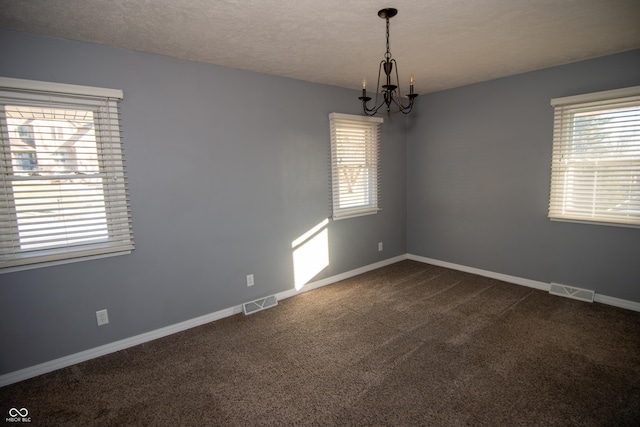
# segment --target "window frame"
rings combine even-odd
[[[384,122],[381,117],[362,116],[338,113],[329,114],[331,138],[331,202],[332,218],[336,220],[374,214],[381,210],[380,205],[380,125]],[[341,177],[347,168],[358,169],[358,173],[355,179],[360,181],[358,185],[360,190],[350,196],[345,196],[345,185],[352,189],[355,182],[352,177],[346,178],[353,180],[347,184]],[[351,144],[351,153],[343,154],[347,148],[344,143],[347,138]],[[341,155],[348,157],[347,164],[341,164]],[[350,134],[354,137],[344,136]]]
[[[548,216],[550,220],[625,227],[640,227],[640,197],[634,195],[640,191],[640,86],[552,99],[551,104],[554,108],[553,148]],[[625,209],[613,210],[621,205],[619,196],[624,190],[628,194]],[[591,115],[595,123],[585,132],[580,126],[586,127]],[[614,207],[606,207],[605,202],[618,202]],[[589,197],[592,202],[592,208],[585,207]],[[627,117],[622,114],[624,110],[631,112]]]
[[[3,224],[0,233],[0,274],[10,272],[99,258],[130,254],[134,248],[129,194],[124,163],[124,151],[122,145],[118,103],[124,98],[121,90],[0,77],[0,191],[5,199],[0,208],[0,220]],[[12,139],[9,133],[8,114],[4,108],[9,105],[36,108],[61,108],[92,111],[98,172],[78,175],[80,179],[99,180],[101,197],[97,204],[104,204],[106,238],[92,239],[80,231],[76,240],[70,236],[66,243],[51,245],[39,245],[43,247],[25,249],[18,225],[19,218],[14,191],[14,182],[35,180],[54,181],[43,185],[52,186],[61,179],[74,185],[74,180],[65,172],[48,179],[39,176],[27,177],[23,173],[15,173],[12,157]],[[67,219],[55,220],[47,223],[54,227],[63,227]],[[67,103],[71,98],[81,99],[84,105]],[[74,196],[63,203],[73,203],[78,197]]]

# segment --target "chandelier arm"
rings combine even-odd
[[[394,97],[393,102],[399,109],[401,111],[408,109],[410,110],[412,108],[413,104],[413,99],[416,97],[409,97],[409,101],[408,105],[404,105],[399,97],[398,98]]]
[[[380,61],[376,90],[376,94],[373,106],[372,108],[368,108],[366,104],[371,98],[368,99],[364,98],[360,98],[363,102],[363,109],[365,114],[371,116],[375,115],[378,111],[385,103],[384,98],[378,105],[381,72],[385,62],[385,60]]]
[[[393,104],[397,107],[398,111],[403,113],[406,114],[411,111],[413,101],[410,101],[409,105],[405,106],[400,102],[394,97],[392,101],[393,101]]]
[[[383,99],[378,106],[374,105],[372,108],[368,108],[365,103],[368,101],[363,100],[363,109],[365,114],[369,116],[372,116],[376,114],[381,107],[386,104],[385,103]]]
[[[408,105],[403,105],[402,100],[402,95],[400,87],[398,71],[398,67],[395,59],[391,59],[395,64],[396,76],[396,80],[398,83],[397,95],[397,100],[393,99],[394,104],[398,107],[399,111],[404,114],[408,114],[412,110],[415,97],[417,97],[417,94],[412,94],[408,95],[409,101]]]
[[[414,103],[413,99],[410,99],[409,104],[405,106],[396,102],[397,107],[398,105],[398,110],[404,114],[406,114],[410,113],[413,107],[413,103]]]
[[[383,105],[385,105],[385,104],[384,100],[382,100],[379,105],[376,106],[375,103],[373,108],[367,108],[365,103],[363,100],[364,113],[369,116],[374,116]]]
[[[398,98],[402,98],[402,95],[400,86],[400,82],[398,72],[398,67],[396,62],[395,59],[392,59],[391,61],[394,65],[395,70],[396,74],[397,91]]]
[[[383,102],[383,100],[379,105],[378,103],[378,99],[380,91],[380,79],[382,70],[384,65],[382,64],[386,61],[382,60],[379,65],[378,75],[376,89],[376,93],[374,105],[375,112],[372,114],[375,114],[381,106]]]

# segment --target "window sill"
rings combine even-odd
[[[132,250],[117,252],[95,255],[52,261],[21,265],[10,267],[0,268],[0,274],[10,273],[15,272],[34,269],[67,264],[91,260],[106,258],[123,255],[131,254]]]
[[[369,209],[365,211],[362,210],[358,211],[346,212],[336,215],[334,214],[332,218],[333,218],[334,222],[335,220],[339,220],[357,217],[376,214],[382,209]]]
[[[552,221],[557,222],[564,222],[582,224],[609,226],[628,228],[640,228],[640,224],[624,223],[615,222],[599,221],[593,220],[595,221],[577,219],[571,218],[548,218]]]

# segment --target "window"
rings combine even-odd
[[[4,78],[0,78],[0,271],[7,271],[90,257],[129,253],[134,247],[119,124],[118,102],[122,99],[122,91]]]
[[[572,220],[630,226],[640,226],[640,86],[631,88],[551,100],[555,111],[551,187],[549,217],[556,220]]]
[[[333,219],[339,219],[376,213],[379,209],[379,125],[383,122],[383,118],[330,113],[331,137],[332,195]]]

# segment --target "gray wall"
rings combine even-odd
[[[0,275],[0,344],[0,375],[204,315],[293,287],[292,241],[329,216],[329,112],[359,113],[358,92],[132,51],[0,30],[0,76],[123,89],[125,98],[121,105],[123,135],[131,195],[136,250],[130,255]],[[376,215],[333,222],[328,225],[330,263],[315,279],[331,276],[405,253],[406,203],[405,185],[406,157],[404,118],[385,119],[382,146],[382,212]],[[94,312],[107,307],[111,323],[98,329]],[[247,289],[245,275],[255,274],[255,286]],[[384,241],[384,252],[377,252],[377,242]]]
[[[0,30],[0,76],[123,89],[122,124],[132,202],[136,250],[130,255],[0,275],[0,375],[190,319],[293,287],[292,241],[329,215],[329,112],[360,113],[354,91],[108,47]],[[547,215],[553,111],[548,102],[552,98],[640,84],[640,50],[423,96],[411,116],[384,117],[382,148],[382,212],[377,215],[332,222],[328,226],[330,263],[315,279],[331,276],[407,252],[418,255],[544,282],[552,281],[593,289],[608,295],[640,302],[640,229],[549,222]],[[112,323],[99,329],[95,323],[95,311],[107,307]],[[247,289],[244,276],[255,273],[256,286]],[[377,241],[384,241],[384,252],[377,252]]]
[[[407,194],[408,206],[407,237],[408,253],[548,283],[554,282],[592,289],[605,295],[640,302],[640,229],[558,222],[552,222],[547,218],[552,142],[553,110],[549,103],[551,98],[640,85],[640,50],[548,69],[432,94],[419,98],[418,115],[407,136]]]

